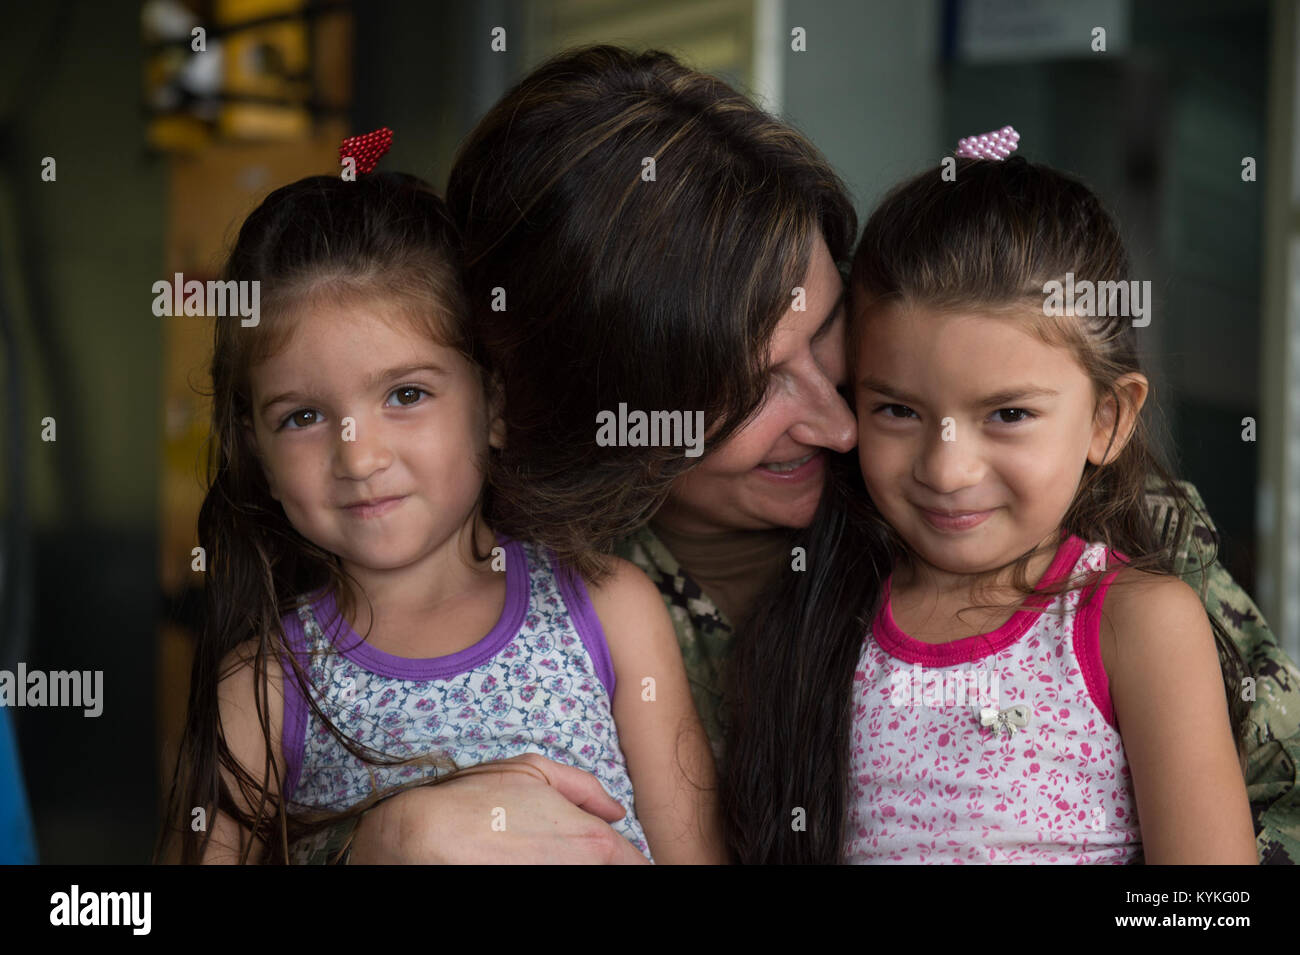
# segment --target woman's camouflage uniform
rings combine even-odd
[[[1247,783],[1261,863],[1288,864],[1300,860],[1300,789],[1297,785],[1297,769],[1300,765],[1300,671],[1281,649],[1252,600],[1217,561],[1205,569],[1204,562],[1217,533],[1208,518],[1182,521],[1172,499],[1152,490],[1147,497],[1165,540],[1176,540],[1176,569],[1201,596],[1208,610],[1233,638],[1255,682],[1255,699],[1248,710]],[[674,557],[648,527],[626,539],[618,553],[643,569],[658,586],[673,621],[696,705],[717,756],[724,733],[719,720],[722,675],[733,629],[714,603],[681,568]],[[350,836],[355,824],[348,822],[316,839],[304,840],[295,847],[295,857],[310,862],[325,862],[339,856],[338,849]],[[1181,485],[1202,515],[1206,510],[1197,490],[1189,483]]]

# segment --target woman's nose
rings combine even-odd
[[[820,371],[802,380],[797,396],[800,409],[799,420],[790,430],[791,438],[809,446],[826,448],[842,453],[850,450],[857,444],[857,422],[852,411],[832,379]]]

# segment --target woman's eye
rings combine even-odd
[[[319,413],[311,409],[299,409],[289,414],[283,421],[281,426],[292,430],[304,428],[315,423],[315,419],[319,417]],[[311,420],[303,420],[310,415]]]
[[[1028,420],[1035,416],[1024,409],[1010,408],[998,410],[994,413],[1002,423],[1010,424]]]
[[[878,407],[876,411],[887,411],[890,418],[905,418],[915,416],[915,412],[907,406],[896,404],[886,404]]]
[[[398,397],[398,402],[397,406],[408,406],[419,402],[422,395],[427,395],[428,393],[422,389],[412,386],[406,386],[394,390],[390,395],[390,399],[394,397]]]

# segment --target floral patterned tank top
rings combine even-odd
[[[633,791],[612,713],[615,678],[603,630],[581,579],[557,571],[540,547],[504,539],[507,593],[501,619],[481,641],[452,655],[426,659],[407,659],[388,654],[359,638],[327,593],[301,598],[296,612],[282,617],[286,637],[308,676],[319,706],[338,729],[351,739],[393,758],[443,754],[461,768],[532,752],[592,773],[628,813],[612,826],[650,858],[644,832],[634,813]],[[286,679],[282,744],[286,764],[285,797],[302,809],[344,810],[380,790],[445,771],[427,762],[401,766],[378,766],[364,762],[340,743],[307,704],[294,678]]]
[[[1100,608],[1118,569],[1105,575],[1081,607],[1078,588],[1056,598],[1032,600],[995,631],[943,644],[927,644],[900,631],[891,613],[889,582],[885,585],[881,608],[865,639],[855,677],[848,858],[858,863],[1129,863],[1141,855],[1140,834],[1133,790],[1099,649]],[[1040,586],[1055,584],[1066,576],[1109,569],[1106,547],[1071,536],[1063,541]]]

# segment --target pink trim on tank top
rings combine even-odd
[[[1075,616],[1073,639],[1073,647],[1076,658],[1080,664],[1084,680],[1090,696],[1109,725],[1119,731],[1109,691],[1109,682],[1100,651],[1100,627],[1102,610],[1108,589],[1121,571],[1117,570],[1101,579],[1094,594],[1083,594],[1080,598],[1080,604]],[[1129,558],[1121,552],[1108,550],[1107,554],[1127,563]]]
[[[1019,640],[1040,616],[1047,602],[1043,595],[1026,598],[1025,605],[996,630],[941,644],[926,643],[911,637],[899,628],[892,614],[891,603],[892,572],[884,584],[882,605],[872,626],[872,635],[887,654],[905,662],[935,667],[943,667],[976,661],[1001,651]],[[1077,535],[1070,535],[1059,547],[1053,560],[1035,587],[1047,587],[1056,584],[1073,568],[1087,545]]]

